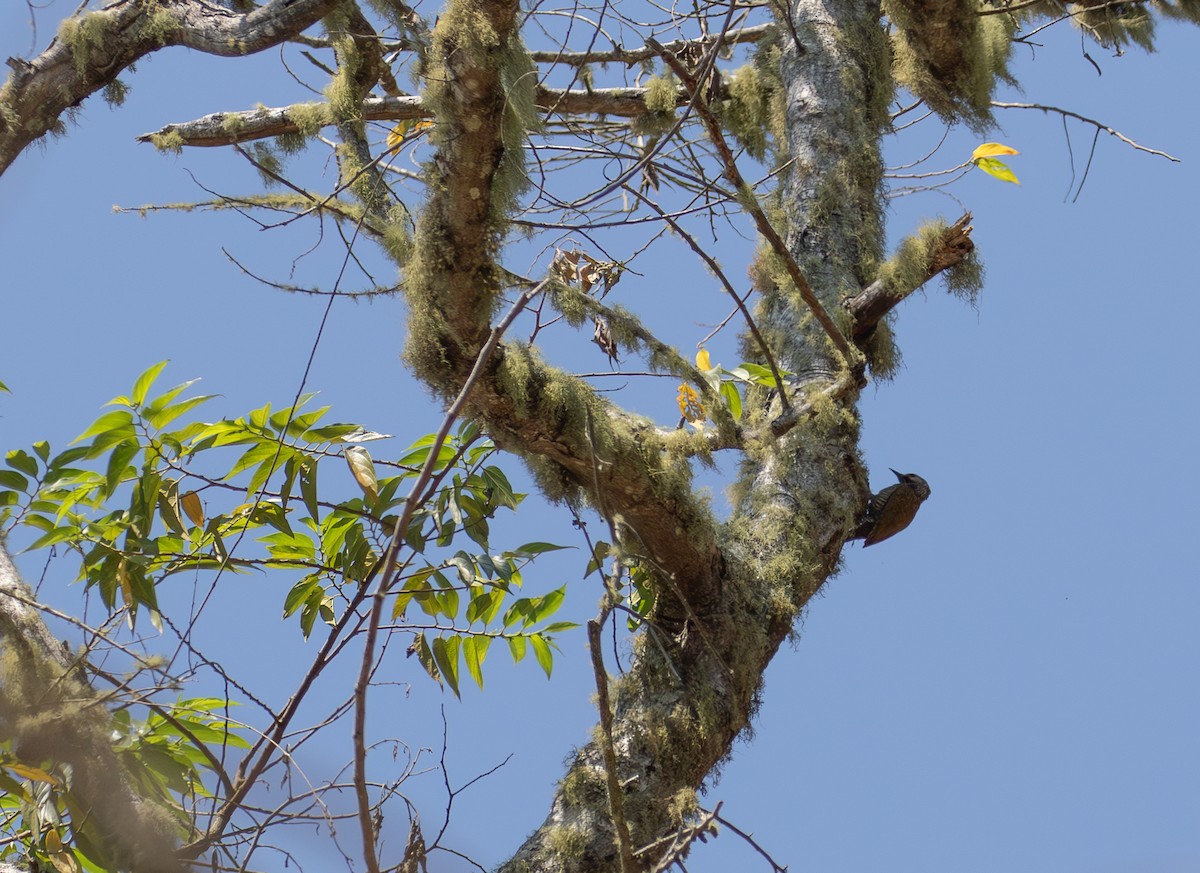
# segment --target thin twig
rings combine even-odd
[[[606,604],[602,610],[600,618],[587,621],[587,633],[597,691],[597,703],[600,719],[600,744],[605,766],[610,812],[617,838],[621,873],[632,873],[638,869],[633,856],[629,827],[623,812],[623,800],[620,782],[617,773],[617,763],[612,734],[613,718],[608,692],[608,680],[603,661],[601,636],[602,624],[612,612],[611,607]]]
[[[753,839],[753,835],[740,829],[719,814],[719,808],[711,813],[715,821],[721,824],[743,839],[761,855],[762,855],[771,866],[774,873],[787,873],[788,868],[780,864]]]
[[[669,214],[656,203],[632,186],[626,184],[622,187],[654,210],[688,245],[707,265],[733,299],[746,322],[749,330],[768,364],[776,383],[783,408],[788,410],[791,404],[779,369],[768,344],[758,328],[748,308],[724,273],[717,261]]]
[[[359,677],[354,689],[355,707],[355,720],[353,732],[354,752],[354,782],[358,803],[358,815],[363,837],[365,859],[369,873],[380,873],[374,847],[375,833],[367,792],[365,735],[367,690],[374,667],[376,642],[401,543],[414,513],[426,500],[425,489],[431,478],[441,449],[465,405],[468,397],[507,329],[528,303],[548,286],[550,280],[546,279],[522,293],[506,315],[494,328],[477,355],[475,363],[456,398],[447,411],[424,465],[397,521],[385,555],[378,585],[373,597]]]
[[[738,192],[740,200],[751,215],[760,233],[783,262],[795,287],[849,367],[859,358],[815,294],[783,240],[769,220],[738,169],[732,152],[725,139],[719,123],[705,99],[701,89],[695,79],[678,59],[653,38],[649,38],[646,44],[659,51],[664,60],[684,83],[693,96],[693,103],[705,125],[722,161],[726,177]]]
[[[1119,139],[1135,149],[1150,154],[1159,156],[1178,163],[1180,159],[1166,152],[1141,145],[1113,128],[1099,121],[1059,107],[1041,104],[1027,103],[1013,103],[992,101],[991,105],[996,108],[1013,109],[1034,109],[1049,113],[1054,112],[1066,117],[1070,117],[1092,125],[1098,129],[1102,130]]]

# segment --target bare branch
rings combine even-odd
[[[638,869],[633,856],[628,823],[624,817],[621,786],[617,771],[617,760],[613,744],[613,717],[608,691],[608,677],[603,663],[601,633],[602,623],[611,613],[611,607],[606,605],[599,619],[588,620],[587,633],[597,692],[597,704],[600,720],[600,742],[605,767],[606,783],[612,821],[617,837],[621,873],[631,873]]]
[[[630,50],[619,46],[611,50],[574,52],[536,51],[530,54],[535,62],[581,66],[594,63],[622,63],[631,65],[658,57],[658,52],[647,46]],[[724,45],[756,42],[774,35],[778,28],[773,22],[749,27],[729,30],[720,39]],[[690,40],[681,39],[665,44],[666,49],[676,54],[685,51],[705,51],[716,42],[716,36],[709,35]]]
[[[1029,103],[1016,103],[992,101],[991,105],[996,108],[1009,109],[1031,109],[1040,110],[1046,113],[1056,113],[1064,117],[1072,118],[1094,126],[1099,130],[1104,131],[1124,142],[1136,150],[1165,158],[1173,162],[1180,162],[1180,159],[1166,152],[1144,146],[1131,139],[1113,128],[1099,121],[1057,106]]]

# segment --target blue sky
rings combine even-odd
[[[988,282],[975,310],[945,295],[937,284],[904,305],[897,326],[905,366],[893,382],[867,387],[862,403],[865,452],[876,488],[889,483],[888,466],[926,476],[934,495],[906,534],[867,550],[847,548],[844,569],[813,602],[769,672],[753,739],[743,740],[705,799],[792,870],[1073,873],[1194,870],[1200,866],[1200,713],[1197,573],[1191,556],[1200,484],[1193,334],[1200,312],[1193,267],[1200,174],[1195,124],[1196,32],[1164,26],[1158,55],[1113,57],[1090,45],[1102,76],[1081,55],[1077,31],[1044,32],[1045,47],[1018,50],[1019,99],[1064,106],[1183,159],[1179,165],[1133,150],[1103,132],[1083,195],[1063,203],[1072,176],[1060,119],[1025,110],[1002,113],[996,139],[1018,148],[1019,189],[974,173],[951,190],[972,212]],[[140,64],[123,110],[89,100],[67,137],[30,150],[0,181],[0,251],[4,349],[0,362],[0,446],[13,449],[45,437],[63,447],[149,364],[170,357],[167,383],[202,376],[205,391],[224,395],[210,414],[233,414],[295,393],[324,302],[272,292],[249,281],[221,253],[222,246],[254,268],[286,280],[293,258],[316,239],[316,227],[266,235],[235,215],[115,215],[111,206],[200,199],[198,182],[228,192],[255,190],[256,174],[219,149],[164,156],[132,140],[137,134],[214,111],[302,100],[272,55],[229,63],[173,50]],[[529,664],[514,669],[493,655],[487,691],[447,697],[406,662],[381,704],[380,732],[437,749],[443,704],[449,724],[451,773],[461,783],[514,753],[509,765],[455,801],[454,845],[487,865],[500,861],[542,820],[565,754],[587,739],[594,715],[583,633],[562,638],[563,656],[550,682]],[[402,305],[336,303],[308,384],[343,419],[396,435],[396,449],[437,426],[439,411],[401,367]],[[291,626],[271,631],[286,585],[241,579],[206,642],[267,690],[284,681],[289,658],[305,652]],[[695,344],[727,306],[709,281],[667,245],[614,291],[672,341]],[[728,835],[697,849],[687,866],[693,872],[766,869],[747,845]],[[581,545],[563,517],[534,506],[500,529],[517,541],[540,539]],[[929,194],[894,200],[889,218],[893,241],[931,212],[957,218],[958,203]],[[12,2],[0,13],[0,52],[28,53],[26,9]],[[672,421],[674,384],[662,379],[637,396],[645,411]],[[429,825],[445,805],[436,775],[409,783]],[[329,285],[338,269],[334,247],[299,262],[296,274]],[[574,552],[530,580],[548,589],[579,576],[580,561]],[[726,234],[719,249],[730,274],[741,277],[746,247]],[[574,619],[586,620],[600,592],[572,581]],[[946,166],[963,161],[978,140],[958,131],[944,148]],[[342,748],[314,752],[306,763],[318,777],[343,761]],[[1091,143],[1091,129],[1071,125],[1077,166]],[[52,578],[49,599],[71,605],[79,592]],[[61,2],[38,16],[42,45],[60,13]],[[731,338],[714,343],[713,360],[734,364]],[[903,164],[920,148],[897,144],[888,159]],[[605,369],[590,344],[578,368]],[[322,869],[323,847],[314,841],[307,870]],[[578,349],[580,337],[562,332],[555,348]],[[45,556],[31,555],[21,565],[36,578]],[[461,869],[444,855],[431,870]]]

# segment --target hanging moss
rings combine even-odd
[[[959,263],[943,272],[943,276],[948,292],[961,299],[965,300],[974,306],[984,285],[985,273],[984,266],[976,251],[972,251]]]
[[[149,138],[150,143],[158,150],[164,152],[172,152],[177,154],[182,152],[185,141],[181,133],[177,130],[172,130],[163,134],[151,134]]]
[[[896,341],[893,328],[894,315],[890,313],[878,323],[869,338],[860,344],[874,378],[880,381],[891,381],[899,371],[902,361],[902,352]]]
[[[1072,22],[1086,34],[1106,48],[1118,50],[1126,46],[1136,45],[1147,51],[1154,51],[1155,21],[1145,4],[1134,2],[1114,3],[1103,0],[1094,0],[1076,5],[1084,8],[1071,17]],[[1184,2],[1176,6],[1154,4],[1167,16],[1170,9],[1177,13],[1176,17],[1188,18],[1188,9],[1194,22],[1200,11],[1196,4]]]
[[[949,225],[941,217],[924,222],[916,231],[901,242],[895,254],[879,268],[876,278],[895,293],[908,294],[922,286],[936,269],[936,256],[941,249]],[[983,265],[973,249],[961,262],[943,271],[948,291],[974,305],[983,285]]]
[[[130,90],[126,83],[119,79],[115,79],[106,85],[103,91],[103,99],[111,106],[115,108],[124,104]]]
[[[1013,82],[1008,66],[1016,24],[1015,17],[1001,15],[979,16],[977,0],[942,0],[932,11],[924,0],[885,0],[883,6],[891,25],[893,71],[896,81],[922,100],[946,122],[962,121],[974,130],[983,131],[993,124],[990,102],[997,81]]]
[[[406,208],[398,204],[389,209],[388,218],[383,227],[382,245],[387,254],[397,266],[402,267],[408,263],[411,257],[413,248],[413,241],[410,229],[410,217]]]
[[[724,96],[714,107],[722,123],[745,148],[749,155],[757,160],[764,160],[769,149],[784,140],[781,124],[783,119],[781,108],[784,101],[784,94],[779,73],[778,49],[772,45],[755,52],[750,62],[730,74],[725,81]]]
[[[679,100],[679,84],[673,73],[668,72],[664,74],[651,77],[645,82],[643,99],[645,111],[632,120],[631,127],[635,134],[644,135],[655,135],[664,133],[674,124]]]
[[[96,49],[102,48],[107,38],[107,16],[99,12],[90,12],[63,20],[58,30],[57,38],[67,46],[73,59],[76,73],[80,76],[84,76],[88,69],[91,52]]]
[[[333,117],[330,105],[325,103],[313,102],[296,104],[288,108],[286,115],[289,121],[295,124],[300,135],[306,138],[311,138],[317,136],[323,127],[332,123]]]
[[[556,825],[547,828],[545,832],[545,842],[547,849],[552,855],[561,860],[563,869],[573,869],[572,861],[582,858],[589,845],[589,835],[577,827],[570,825]]]

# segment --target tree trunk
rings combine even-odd
[[[866,479],[858,457],[854,388],[815,398],[846,375],[846,365],[789,283],[765,291],[759,321],[782,366],[798,374],[797,402],[812,400],[809,412],[780,439],[770,438],[769,420],[780,412],[778,404],[748,417],[766,437],[748,443],[735,515],[718,529],[715,582],[668,565],[662,567],[667,605],[658,609],[659,621],[640,636],[631,670],[611,686],[615,704],[614,738],[623,803],[639,865],[649,868],[689,842],[688,826],[697,822],[696,792],[754,715],[764,670],[807,602],[835,569],[847,533],[866,496]],[[787,95],[787,130],[792,170],[781,192],[778,214],[787,215],[787,246],[829,312],[839,312],[841,299],[862,289],[879,260],[882,234],[880,137],[891,92],[887,49],[877,7],[838,0],[798,0],[784,29],[782,73]],[[620,869],[607,799],[603,758],[594,742],[578,752],[556,794],[549,817],[501,870],[588,871]],[[676,609],[671,594],[687,602]]]

